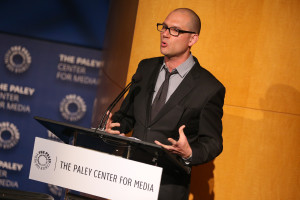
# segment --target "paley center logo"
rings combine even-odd
[[[0,125],[0,149],[10,149],[17,145],[17,142],[18,144],[20,138],[20,134],[17,128],[13,123],[7,122],[1,122]]]
[[[26,48],[22,46],[16,45],[17,46],[12,46],[6,53],[4,59],[6,66],[8,70],[17,74],[22,73],[28,70],[32,60],[29,52]]]
[[[85,115],[86,111],[86,105],[83,99],[79,96],[75,94],[68,94],[70,95],[66,95],[66,97],[61,101],[60,106],[60,111],[63,117],[64,118],[69,121],[73,121],[72,122],[80,120]]]
[[[49,153],[45,151],[41,150],[39,151],[38,151],[34,157],[34,164],[38,169],[42,170],[46,170],[50,166],[51,162],[51,157]]]

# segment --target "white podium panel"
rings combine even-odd
[[[120,157],[87,149],[40,138],[36,137],[33,152],[29,178],[33,180],[39,181],[90,194],[101,197],[108,198],[114,200],[122,199],[139,200],[152,200],[157,199],[161,180],[162,168],[134,161]]]

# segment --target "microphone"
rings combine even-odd
[[[133,84],[138,82],[142,80],[142,76],[138,73],[137,73],[132,76],[132,80],[121,92],[108,107],[105,111],[103,115],[99,125],[95,130],[95,132],[99,129],[101,130],[99,131],[104,131],[110,114],[112,110],[124,95],[130,88]]]

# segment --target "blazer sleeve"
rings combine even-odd
[[[225,88],[222,84],[222,86],[218,88],[208,100],[204,106],[201,112],[199,120],[199,124],[198,137],[190,143],[192,150],[192,156],[191,165],[196,165],[208,162],[212,160],[216,157],[222,152],[223,148],[222,129],[223,129],[222,124],[223,109],[225,94]]]

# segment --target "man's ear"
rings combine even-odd
[[[192,34],[190,38],[189,45],[191,47],[198,41],[199,37],[199,35],[197,34]]]

